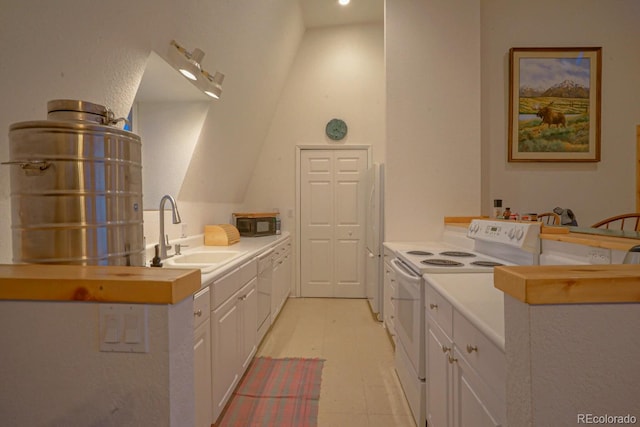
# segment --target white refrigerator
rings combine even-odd
[[[371,307],[372,312],[376,315],[379,321],[383,321],[383,254],[384,208],[384,164],[374,163],[372,167],[368,169],[367,174],[368,199],[367,206],[366,231],[366,288],[367,298]]]

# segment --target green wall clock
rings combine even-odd
[[[330,139],[335,140],[341,140],[346,136],[347,132],[347,126],[345,122],[340,119],[334,118],[329,121],[326,126],[325,130],[326,134]]]

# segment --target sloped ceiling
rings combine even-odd
[[[185,40],[178,38],[185,46],[193,47],[190,40],[197,39],[206,54],[202,66],[209,71],[219,70],[226,74],[222,98],[212,103],[179,195],[179,199],[197,202],[224,203],[241,203],[267,134],[281,93],[306,27],[326,26],[376,20],[383,21],[383,0],[354,0],[346,8],[338,5],[336,0],[282,0],[278,2],[215,2],[210,11],[204,11],[200,8],[185,11]],[[211,16],[210,22],[199,18],[204,13]]]

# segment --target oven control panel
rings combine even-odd
[[[480,220],[472,220],[467,232],[467,237],[472,239],[505,244],[522,248],[536,244],[540,230],[540,223],[536,222],[526,223],[527,222],[504,221]]]

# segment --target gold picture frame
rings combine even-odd
[[[566,48],[511,48],[509,54],[509,121],[508,158],[509,162],[600,162],[602,47],[570,47]]]

